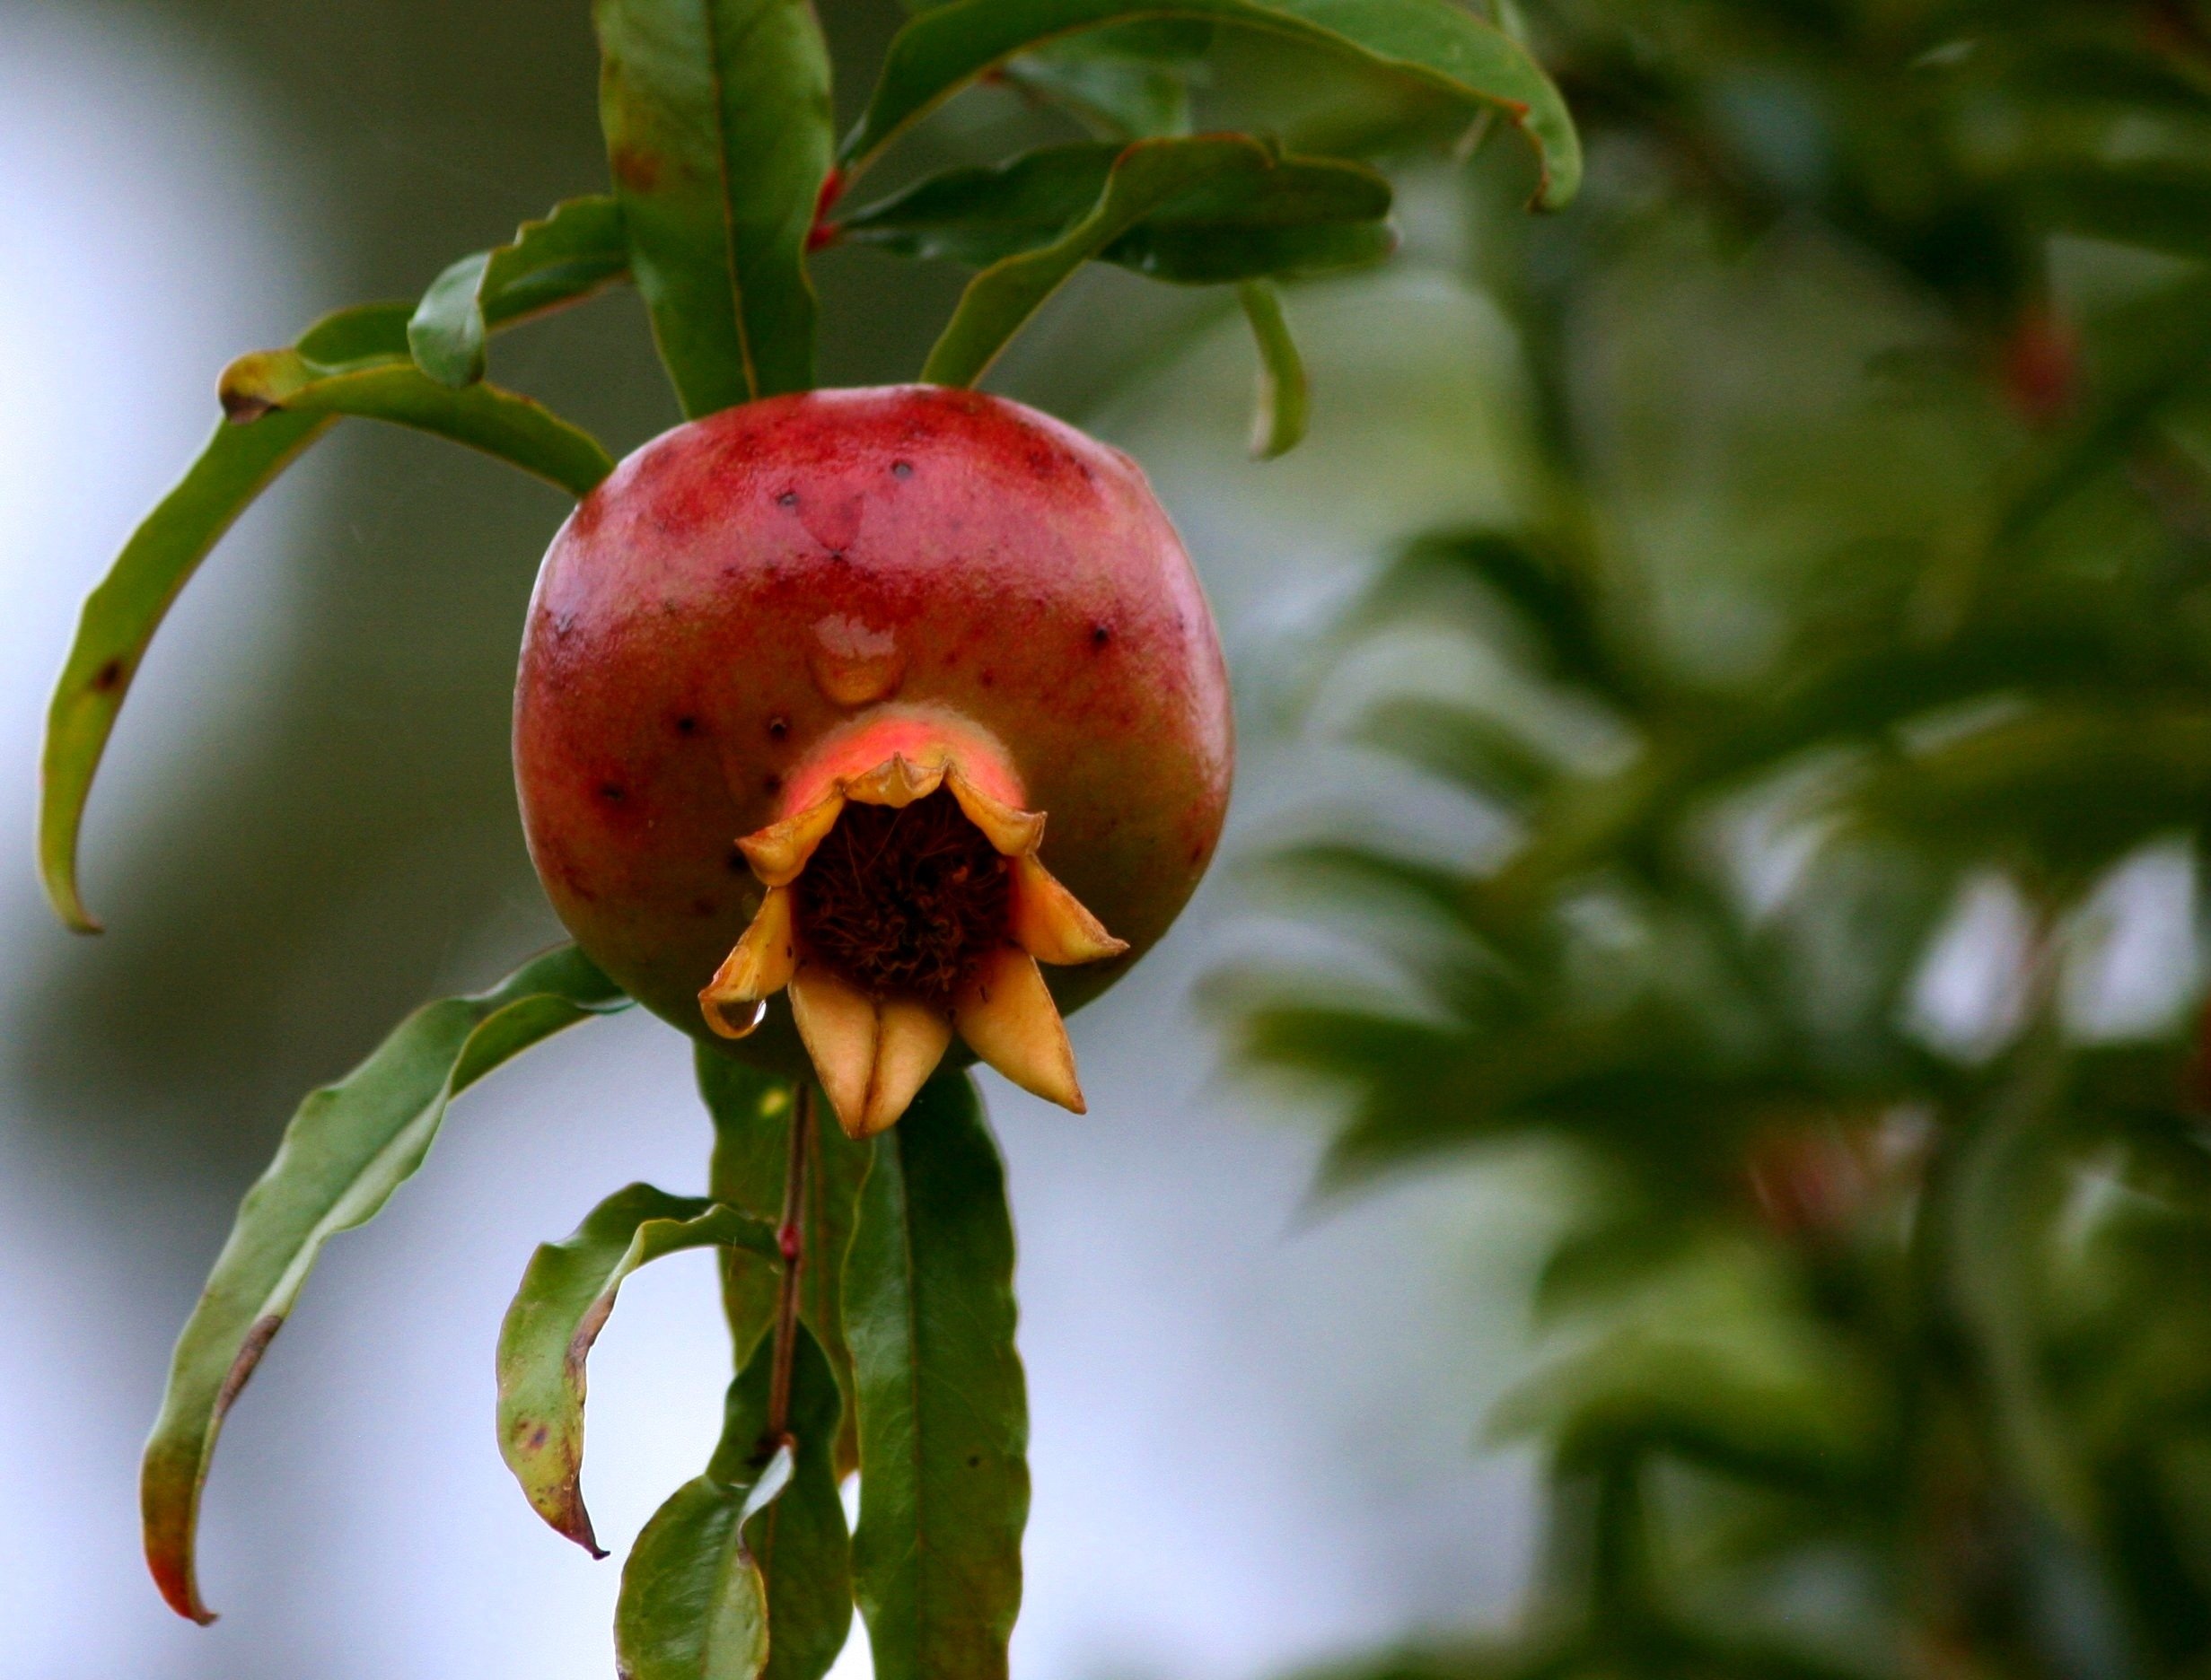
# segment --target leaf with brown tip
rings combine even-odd
[[[581,498],[612,468],[598,442],[529,399],[487,386],[449,390],[421,373],[408,358],[406,304],[375,304],[340,311],[318,321],[291,349],[257,353],[232,363],[220,388],[227,416],[190,469],[139,526],[86,604],[50,706],[42,757],[38,849],[41,877],[50,901],[67,926],[83,932],[100,931],[81,897],[76,856],[85,803],[123,699],[168,609],[221,536],[270,483],[340,415],[376,418],[445,436],[522,467]]]
[[[310,1094],[292,1121],[273,1162],[242,1202],[235,1224],[175,1350],[162,1409],[145,1449],[141,1472],[142,1513],[148,1564],[165,1598],[180,1614],[204,1623],[215,1619],[197,1592],[193,1544],[201,1492],[225,1415],[289,1312],[327,1239],[368,1221],[425,1159],[452,1097],[530,1046],[582,1019],[626,1008],[628,1001],[579,950],[566,946],[537,958],[488,992],[432,1002],[409,1016],[369,1058],[339,1082]]]
[[[634,1183],[599,1203],[568,1238],[537,1249],[503,1323],[497,1356],[499,1451],[533,1507],[557,1531],[602,1558],[580,1489],[587,1355],[614,1307],[621,1284],[637,1267],[671,1254],[707,1246],[741,1249],[773,1264],[779,1256],[772,1223],[706,1199],[674,1196],[648,1185]]]

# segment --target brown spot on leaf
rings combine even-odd
[[[127,668],[120,658],[111,658],[100,667],[92,678],[90,687],[96,693],[110,693],[121,688],[125,679]]]
[[[248,1332],[222,1383],[214,1405],[214,1416],[218,1422],[224,1416],[250,1378],[284,1321],[280,1315],[269,1314],[257,1319]]]
[[[632,144],[623,144],[612,148],[610,159],[610,169],[619,184],[635,192],[650,193],[658,186],[664,162],[656,153]]]

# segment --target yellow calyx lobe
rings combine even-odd
[[[859,1139],[893,1124],[942,1060],[956,1030],[978,1056],[1025,1089],[1081,1114],[1085,1108],[1063,1022],[1036,965],[1099,961],[1127,950],[1049,872],[1038,857],[1046,819],[988,794],[948,756],[917,762],[899,752],[863,773],[837,778],[815,802],[737,842],[768,893],[750,926],[699,997],[706,1021],[720,1036],[742,1038],[764,1018],[766,998],[787,987],[795,1025],[844,1130]]]

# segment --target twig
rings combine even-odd
[[[786,1439],[793,1366],[801,1298],[800,1282],[803,1265],[803,1212],[804,1203],[806,1167],[814,1120],[815,1095],[812,1080],[801,1081],[791,1124],[788,1161],[778,1240],[784,1262],[776,1307],[766,1440],[771,1447]]]

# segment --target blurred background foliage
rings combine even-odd
[[[2198,1064],[2200,829],[2211,760],[2211,7],[2180,0],[1530,0],[1507,11],[1563,82],[1591,147],[1589,188],[1565,215],[1527,216],[1531,172],[1511,138],[1275,44],[1226,38],[1201,65],[1142,67],[1211,123],[1277,127],[1295,148],[1382,160],[1399,180],[1411,292],[1389,272],[1291,292],[1317,370],[1315,442],[1268,474],[1362,470],[1202,495],[1220,393],[1250,375],[1224,357],[1221,300],[1094,275],[992,381],[1142,449],[1225,610],[1249,739],[1242,879],[1294,951],[1218,977],[1210,998],[1240,1056],[1333,1122],[1324,1181],[1337,1194],[1503,1162],[1551,1209],[1531,1291],[1534,1368],[1484,1426],[1542,1455],[1544,1541],[1519,1617],[1480,1637],[1420,1630],[1346,1676],[2171,1676],[2211,1673],[2211,1084]],[[115,932],[26,948],[6,1054],[23,1122],[184,1192],[176,1307],[297,1092],[349,1063],[417,998],[472,984],[553,936],[513,826],[504,729],[522,605],[558,502],[548,491],[415,437],[362,426],[338,437],[287,566],[294,592],[248,701],[115,830],[95,802],[88,865]],[[268,344],[341,302],[415,293],[447,260],[604,177],[583,6],[415,0],[144,0],[133,8],[224,63],[317,170],[327,258],[300,317],[265,323]],[[631,302],[569,313],[501,347],[500,373],[625,450],[675,419]],[[826,380],[909,377],[962,276],[842,249],[823,254]],[[1008,84],[962,101],[904,154],[911,174],[1069,134]],[[1229,565],[1239,533],[1292,546],[1324,501],[1391,564]],[[899,16],[891,0],[830,0],[845,117]],[[1420,384],[1404,346],[1358,338],[1391,313],[1482,375],[1473,389]]]
[[[2211,486],[2205,427],[2211,210],[2211,13],[2185,4],[1553,3],[1525,10],[1591,140],[1590,189],[1566,217],[1522,219],[1483,170],[1467,175],[1469,262],[1520,332],[1540,446],[1524,519],[1415,533],[1317,661],[1335,723],[1460,796],[1458,823],[1400,822],[1391,809],[1273,857],[1267,875],[1294,914],[1322,914],[1371,960],[1244,976],[1226,994],[1248,1056],[1329,1081],[1347,1100],[1326,1168],[1339,1187],[1481,1149],[1555,1156],[1576,1189],[1535,1291],[1546,1359],[1489,1420],[1496,1435],[1540,1441],[1549,1463],[1546,1556],[1518,1635],[1470,1649],[1416,1649],[1357,1672],[1382,1675],[2176,1675],[2211,1672],[2211,1159],[2198,1044],[2197,863],[2211,766]]]

